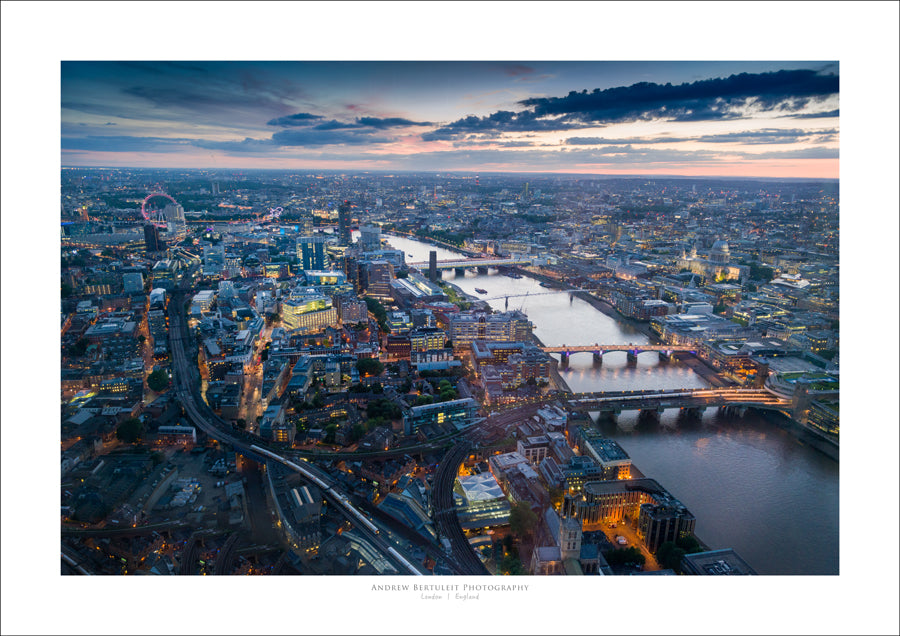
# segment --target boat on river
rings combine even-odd
[[[487,290],[479,288],[475,288],[475,291],[480,294],[486,294],[488,293]]]

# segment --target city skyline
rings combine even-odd
[[[167,167],[220,169],[314,169],[325,170],[517,172],[788,178],[834,178],[838,176],[839,65],[835,62],[277,62],[62,62],[62,165],[84,167]]]
[[[897,5],[885,3],[703,3],[489,3],[469,4],[332,3],[122,4],[77,3],[48,5],[4,2],[4,135],[6,288],[9,298],[31,298],[36,290],[55,290],[63,273],[57,261],[61,168],[113,167],[102,176],[115,181],[131,168],[170,171],[173,179],[194,179],[182,157],[197,158],[202,188],[231,197],[229,181],[260,178],[248,166],[282,172],[287,176],[336,173],[378,179],[373,173],[415,173],[439,179],[453,172],[514,177],[513,196],[538,181],[517,166],[499,166],[503,156],[558,158],[560,148],[585,156],[618,159],[607,171],[588,166],[588,175],[715,178],[710,190],[745,190],[738,181],[768,182],[761,189],[800,185],[800,179],[836,188],[840,125],[840,279],[844,282],[843,347],[846,432],[839,486],[860,508],[896,511],[896,428],[881,428],[883,406],[867,394],[893,395],[897,365],[871,353],[865,342],[874,327],[862,309],[874,301],[896,307],[897,291],[889,284],[886,296],[870,272],[897,269],[897,103]],[[610,74],[608,83],[536,79],[544,73],[526,60],[708,60],[837,60],[840,65],[840,118],[772,118],[774,124],[738,119],[709,122],[695,137],[753,132],[769,134],[768,145],[743,143],[741,152],[790,152],[807,167],[831,166],[830,175],[805,174],[788,184],[788,174],[750,171],[772,167],[772,156],[753,163],[733,153],[734,176],[703,171],[709,155],[734,145],[706,140],[703,158],[689,152],[698,142],[627,144],[624,140],[658,135],[643,122],[540,133],[543,138],[607,138],[620,143],[495,147],[488,143],[536,142],[535,131],[503,132],[499,139],[421,139],[466,118],[527,111],[519,101],[537,97],[560,98],[574,91],[627,87],[642,81],[678,85],[703,79],[680,71],[669,76]],[[281,115],[246,112],[225,122],[123,118],[60,109],[64,60],[253,60],[509,60],[535,70],[531,76],[493,69],[509,83],[505,102],[471,99],[465,113],[392,108],[393,102],[368,102],[366,112],[343,108],[354,100],[295,103]],[[7,402],[4,496],[10,525],[29,520],[29,546],[8,533],[5,629],[34,633],[75,628],[103,634],[140,630],[143,620],[121,577],[101,576],[83,580],[59,575],[59,493],[56,380],[47,393],[40,381],[61,353],[58,338],[7,338],[8,392],[26,399]],[[658,614],[681,617],[694,633],[747,630],[894,632],[896,583],[855,556],[857,509],[845,504],[840,509],[841,576],[751,577],[740,582],[750,597],[716,581],[682,577],[683,591],[652,595]],[[492,630],[547,631],[559,622],[555,608],[633,583],[641,593],[656,579],[593,580],[589,593],[571,577],[526,577],[527,593],[491,594],[448,611],[410,592],[376,590],[362,577],[318,577],[265,580],[267,607],[311,601],[318,610],[299,619],[322,633],[410,633],[424,629],[451,634],[473,623]],[[215,612],[222,591],[243,590],[244,577],[219,578],[215,590],[192,577],[168,577],[165,586],[196,599],[168,612],[169,618],[200,632],[222,626],[239,631],[295,625],[299,617],[276,609]],[[321,116],[313,122],[350,127],[323,131],[373,139],[406,135],[405,143],[275,146],[275,133],[304,131],[313,127],[268,125],[272,120],[302,113]],[[823,62],[781,67],[775,62],[701,62],[710,74],[758,73],[823,67]],[[601,619],[610,631],[625,630],[650,597],[640,593],[619,600],[618,611]],[[378,168],[350,160],[376,153],[414,160],[456,159],[456,165]],[[832,139],[776,144],[769,130],[835,131]],[[106,88],[78,95],[83,105],[112,112],[119,103]],[[31,334],[47,334],[60,327],[58,311],[30,315]],[[671,166],[677,155],[697,173],[652,173],[649,166]],[[689,619],[683,610],[699,589],[705,597],[703,616]],[[896,314],[889,311],[883,351],[896,349]],[[10,273],[38,255],[37,279]],[[642,461],[676,495],[683,493],[653,462]],[[793,524],[772,524],[774,553]],[[164,88],[135,73],[124,87]],[[34,605],[50,591],[55,611],[34,613]],[[496,159],[499,167],[465,163],[465,154]],[[879,548],[896,557],[896,526]],[[595,630],[598,618],[581,610],[578,626]],[[99,594],[115,601],[100,612],[89,612]],[[133,104],[152,105],[149,91],[128,96]],[[541,163],[528,172],[577,172]],[[35,470],[35,460],[46,449],[50,470]],[[7,303],[7,326],[15,326],[17,304]],[[874,235],[888,235],[888,249],[874,249]],[[762,602],[763,611],[746,613],[747,598]],[[793,469],[792,452],[780,456],[782,466]],[[868,488],[873,476],[889,491]],[[712,448],[698,445],[693,452],[709,456]],[[358,611],[346,613],[348,594]],[[270,209],[260,197],[255,211]],[[398,120],[429,125],[403,127]],[[184,187],[171,189],[180,202]]]

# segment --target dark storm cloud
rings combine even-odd
[[[384,129],[396,127],[419,126],[423,126],[434,125],[430,122],[417,122],[401,118],[387,118],[361,117],[356,120],[359,125],[370,126],[379,129]]]
[[[518,103],[532,109],[537,116],[576,114],[590,121],[623,121],[654,118],[691,117],[692,111],[720,112],[722,103],[743,102],[750,99],[764,108],[772,108],[789,101],[798,109],[814,97],[823,97],[838,93],[839,79],[837,75],[821,75],[811,70],[782,71],[756,74],[743,73],[723,78],[710,79],[674,86],[670,84],[639,83],[631,86],[570,93],[563,98],[529,98]]]
[[[557,131],[591,127],[596,127],[591,124],[579,123],[571,121],[566,118],[548,119],[537,119],[531,111],[523,111],[518,113],[510,111],[499,111],[485,117],[469,116],[451,124],[422,134],[422,139],[426,141],[445,140],[454,139],[461,135],[476,132],[522,132]]]
[[[309,126],[324,118],[323,116],[310,114],[311,113],[297,113],[295,114],[281,117],[273,119],[267,122],[267,125],[272,126],[292,127],[297,126]]]
[[[484,117],[471,116],[463,118],[423,135],[423,140],[453,139],[468,132],[499,131],[539,131],[576,129],[614,123],[656,120],[685,121],[703,121],[737,119],[742,117],[741,108],[750,107],[764,111],[799,111],[811,103],[839,92],[839,77],[835,75],[822,75],[812,70],[782,70],[776,72],[751,74],[743,73],[723,78],[709,79],[675,85],[644,82],[627,86],[578,92],[574,91],[563,97],[539,97],[522,100],[518,103],[527,109],[519,112],[499,111]]]
[[[336,120],[332,120],[317,125],[313,128],[316,130],[330,130],[353,129],[357,129],[365,127],[364,125],[356,123],[341,122]]]
[[[325,131],[329,130],[356,129],[368,127],[380,130],[399,127],[434,125],[430,122],[417,122],[402,118],[358,117],[355,122],[343,122],[333,119],[326,122],[318,122],[325,117],[308,113],[298,113],[296,114],[278,118],[268,121],[267,125],[287,127],[300,127],[311,126],[316,130]]]
[[[283,130],[272,135],[272,142],[278,146],[315,146],[344,144],[353,145],[384,143],[391,141],[391,139],[371,136],[374,131],[352,130],[314,130],[304,129],[302,130]]]

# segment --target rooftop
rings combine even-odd
[[[500,498],[505,498],[505,494],[496,479],[488,472],[475,475],[459,477],[458,481],[468,502],[481,501],[487,501]]]
[[[683,559],[685,573],[700,575],[755,575],[757,574],[733,549],[716,550],[685,555]]]

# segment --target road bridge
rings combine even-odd
[[[469,259],[452,260],[436,261],[436,267],[439,270],[481,268],[496,268],[504,266],[525,265],[532,265],[534,257],[522,257],[497,258],[489,259],[477,259],[473,258]],[[415,262],[406,264],[410,267],[418,269],[422,271],[427,271],[430,266],[429,261],[423,262]]]
[[[560,366],[564,368],[568,366],[571,355],[578,353],[591,353],[595,364],[601,365],[604,353],[625,351],[629,362],[635,363],[639,354],[646,352],[657,352],[661,360],[669,360],[674,352],[686,352],[696,355],[697,347],[692,345],[652,344],[648,343],[642,344],[627,343],[623,344],[564,345],[554,346],[544,346],[540,347],[545,353],[558,353],[560,357]]]

